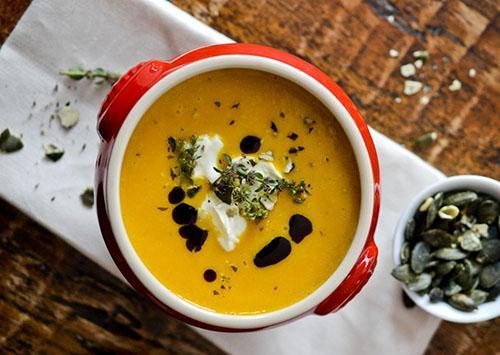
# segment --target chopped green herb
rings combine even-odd
[[[93,188],[89,187],[87,187],[82,193],[80,196],[81,202],[87,207],[91,208],[94,204],[94,192]]]
[[[158,207],[156,208],[160,211],[164,211],[168,210],[168,207]]]
[[[298,138],[298,135],[295,133],[293,132],[291,133],[286,137],[294,141]]]
[[[0,151],[7,153],[9,153],[17,151],[23,148],[23,144],[20,138],[20,137],[15,136],[10,133],[9,129],[5,129],[0,135]]]
[[[194,186],[187,189],[187,194],[189,198],[192,198],[200,191],[201,187],[202,186],[196,185],[198,186]]]
[[[221,108],[221,102],[219,101],[214,101],[214,105],[219,108],[220,106]]]
[[[239,108],[240,104],[239,102],[236,103],[231,106],[232,109],[235,109]]]
[[[179,175],[182,183],[187,183],[192,184],[192,178],[191,178],[194,168],[196,164],[196,160],[200,157],[196,155],[199,147],[197,143],[198,137],[193,135],[188,139],[184,140],[180,139],[175,140],[175,151],[177,154],[177,158],[179,162]],[[169,143],[171,147],[173,146]]]
[[[229,123],[229,125],[233,125],[235,122],[235,120],[231,120]]]
[[[93,70],[89,70],[85,69],[80,66],[76,66],[70,68],[66,70],[62,70],[58,73],[61,75],[66,76],[73,80],[80,80],[84,78],[95,80],[94,82],[99,85],[107,81],[111,84],[113,84],[120,78],[121,74],[111,72],[105,70],[101,68],[97,68]]]
[[[212,185],[213,191],[221,201],[227,204],[232,204],[237,205],[240,215],[250,220],[259,221],[267,217],[269,212],[273,207],[279,192],[287,190],[295,203],[303,203],[308,193],[304,180],[298,183],[284,179],[276,179],[269,177],[265,177],[258,171],[250,170],[255,164],[251,157],[237,161],[239,162],[228,165],[224,170],[216,169],[221,175]]]

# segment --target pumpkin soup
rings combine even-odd
[[[185,300],[215,312],[238,315],[263,313],[281,309],[301,300],[313,292],[335,272],[350,246],[357,227],[360,205],[360,184],[356,161],[350,143],[333,115],[312,95],[292,82],[268,73],[245,69],[226,69],[209,72],[190,78],[168,91],[153,104],[138,123],[128,144],[121,169],[120,196],[121,211],[128,236],[136,252],[150,272],[167,288]]]

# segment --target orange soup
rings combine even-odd
[[[198,306],[220,313],[244,315],[276,311],[297,302],[311,294],[335,272],[351,244],[358,222],[360,206],[360,181],[355,157],[348,139],[333,115],[313,96],[292,82],[268,73],[245,69],[225,69],[201,74],[185,81],[168,91],[153,104],[138,123],[128,144],[121,169],[120,196],[121,211],[127,233],[136,252],[150,272],[167,288],[180,297]]]

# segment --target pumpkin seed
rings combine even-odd
[[[456,218],[459,214],[460,212],[459,208],[454,205],[446,205],[442,207],[441,207],[438,212],[438,216],[442,219],[448,220],[452,220]]]
[[[490,199],[486,199],[481,202],[478,208],[477,214],[477,218],[480,223],[492,224],[498,216],[500,212],[500,208],[499,203]]]
[[[435,269],[437,274],[440,275],[445,275],[452,271],[455,267],[457,265],[456,261],[448,261],[446,262],[441,262],[437,265]]]
[[[420,234],[423,240],[430,245],[434,247],[446,247],[456,242],[456,238],[452,235],[440,229],[430,229]]]
[[[65,128],[66,129],[70,129],[78,123],[80,119],[80,112],[76,109],[69,106],[63,106],[62,108],[58,110],[57,115],[59,119],[61,126]]]
[[[413,272],[411,270],[409,264],[404,264],[396,267],[392,270],[391,275],[398,280],[406,284],[411,282],[415,280],[415,276]]]
[[[415,231],[415,228],[416,224],[414,219],[412,217],[407,223],[405,230],[405,240],[409,241],[410,240],[412,239]]]
[[[430,261],[431,257],[430,252],[430,248],[428,244],[424,242],[418,242],[415,246],[411,254],[411,269],[416,273],[422,273],[425,268],[426,264]]]
[[[445,295],[447,296],[451,296],[458,293],[462,290],[461,286],[456,283],[452,280],[449,280],[445,285],[443,289]]]
[[[418,210],[421,212],[423,212],[427,211],[430,206],[433,202],[434,201],[433,197],[428,197],[420,206]]]
[[[436,257],[443,260],[459,260],[463,259],[468,256],[467,255],[467,254],[455,248],[441,248],[436,251],[435,254]]]
[[[431,290],[429,293],[429,297],[431,302],[434,303],[441,301],[444,299],[444,292],[441,288],[435,287],[431,289]]]
[[[9,129],[5,129],[0,135],[0,152],[11,153],[19,150],[23,148],[23,144],[20,138],[20,137],[15,136],[10,133]]]
[[[474,281],[470,267],[468,264],[464,263],[460,269],[461,269],[458,273],[454,280],[455,282],[461,286],[463,290],[469,290],[472,288]]]
[[[438,210],[437,205],[436,207],[435,201],[432,201],[432,202],[428,208],[427,211],[425,226],[425,228],[430,228],[434,222],[437,216]]]
[[[481,304],[485,302],[487,300],[489,293],[485,291],[479,290],[472,290],[469,294],[470,297],[474,302],[476,306]]]
[[[493,287],[488,290],[489,292],[489,294],[486,301],[488,302],[490,301],[494,301],[500,293],[500,282],[497,282]]]
[[[443,204],[444,198],[444,194],[441,192],[439,192],[434,195],[434,202],[436,206],[437,209],[441,208]]]
[[[458,239],[461,248],[466,251],[478,251],[482,249],[482,244],[479,238],[474,232],[470,231],[467,231],[458,237]]]
[[[477,193],[470,191],[465,191],[463,192],[459,192],[451,194],[444,199],[444,204],[449,205],[454,205],[459,207],[463,207],[476,200],[478,197]]]
[[[482,288],[488,289],[492,287],[496,284],[500,282],[500,262],[497,262],[497,263],[489,265],[483,268],[480,274],[480,284]]]
[[[476,261],[482,264],[487,264],[495,262],[500,260],[500,239],[487,239],[482,242],[482,249],[476,257]]]
[[[498,227],[493,225],[488,227],[488,233],[487,238],[498,238]],[[500,217],[499,219],[499,224],[500,222]]]
[[[400,262],[403,264],[409,263],[408,262],[410,258],[410,246],[408,242],[404,242],[401,248],[400,255]]]
[[[478,308],[477,307],[473,299],[466,295],[461,293],[457,293],[457,294],[452,295],[449,300],[449,304],[453,307],[460,310],[467,311],[469,312],[474,310]]]
[[[471,231],[481,237],[489,237],[489,227],[487,224],[483,223],[479,224],[473,224],[471,227]]]
[[[414,281],[407,284],[409,290],[416,292],[425,290],[426,289],[430,286],[432,280],[432,276],[430,274],[426,273],[422,273],[418,275],[417,275],[415,280]]]

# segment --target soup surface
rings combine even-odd
[[[167,288],[187,301],[215,312],[240,315],[264,313],[284,308],[310,295],[334,273],[350,246],[358,223],[360,199],[360,182],[355,158],[348,139],[334,117],[317,99],[294,83],[268,73],[244,69],[225,69],[198,75],[178,85],[166,93],[151,106],[133,132],[125,154],[121,170],[120,197],[121,212],[127,233],[136,252],[150,272]],[[218,135],[223,144],[216,164],[219,172],[229,165],[227,155],[234,159],[243,156],[243,138],[252,136],[260,141],[259,151],[246,155],[260,161],[259,154],[271,152],[272,162],[268,156],[265,163],[275,168],[286,181],[304,181],[307,188],[303,200],[297,201],[289,190],[280,191],[272,209],[266,210],[267,216],[253,220],[246,218],[246,225],[232,251],[226,250],[218,239],[220,232],[212,218],[200,209],[214,185],[204,178],[195,178],[189,183],[179,181],[179,160],[168,138],[180,140],[205,135],[212,137]],[[180,200],[197,210],[196,225],[204,233],[197,243],[189,245],[190,239],[179,235],[180,224],[193,223],[193,220],[177,223],[172,216]],[[291,219],[295,214],[305,218],[294,220],[308,235],[292,238]],[[182,196],[182,191],[172,189],[180,185],[185,193],[192,184],[201,187],[193,197]],[[278,254],[279,261],[268,259],[272,253]],[[278,236],[282,236],[267,248],[262,249]]]

